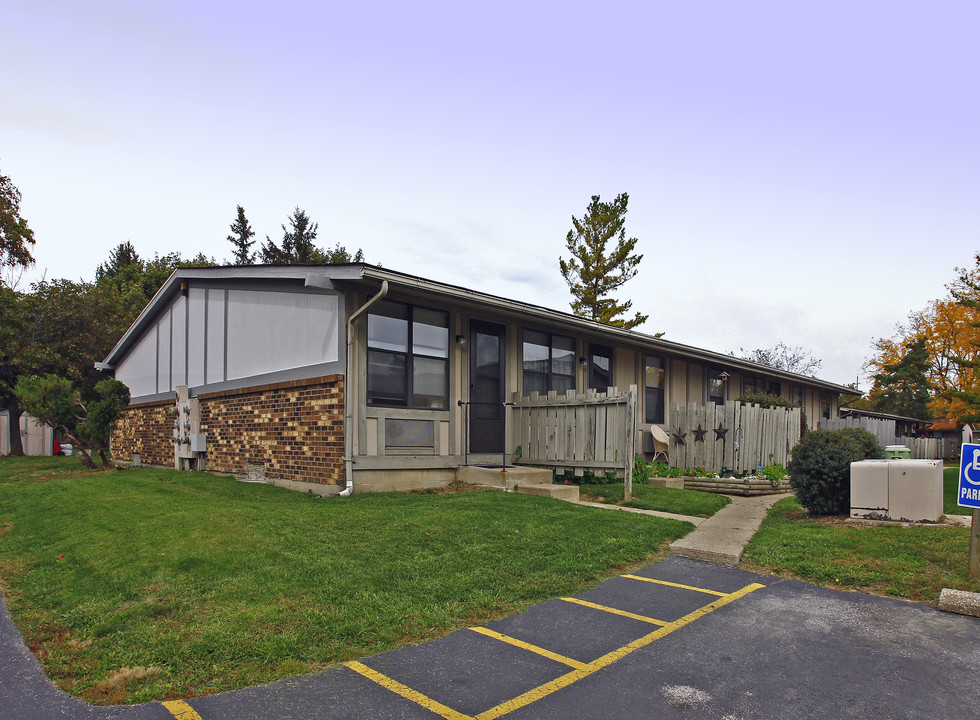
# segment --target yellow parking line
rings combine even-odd
[[[588,667],[586,663],[581,662],[553,652],[546,649],[483,627],[471,627],[473,631],[509,644],[516,647],[524,649],[550,659],[580,670]]]
[[[359,662],[354,661],[344,664],[349,668],[393,692],[415,703],[448,720],[475,720],[470,716],[460,713],[378,672]]]
[[[727,593],[691,586],[645,577],[628,574],[625,574],[620,577],[674,587],[684,589],[690,590],[722,597],[726,596]]]
[[[199,714],[186,702],[182,700],[166,701],[161,703],[163,707],[169,711],[177,720],[203,720]]]
[[[577,598],[563,597],[561,600],[606,612],[652,624],[663,626],[667,625],[667,622],[636,614],[610,607],[585,601]]]
[[[729,594],[673,622],[668,624],[641,638],[588,664],[586,669],[572,671],[552,681],[477,715],[475,720],[493,720],[539,700],[613,663],[638,649],[642,648],[713,611],[730,603],[753,591],[764,587],[764,585],[753,583],[735,592]]]

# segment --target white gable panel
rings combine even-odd
[[[221,382],[226,379],[224,373],[225,349],[225,290],[209,289],[207,299],[207,352],[206,383],[213,383]]]
[[[229,380],[339,360],[338,335],[338,295],[228,290],[227,310],[227,380]]]
[[[157,391],[156,384],[157,350],[157,326],[151,326],[141,340],[129,353],[115,370],[115,377],[129,388],[132,397],[155,394]]]
[[[192,387],[203,385],[205,381],[205,298],[206,290],[198,288],[191,288],[188,295],[187,370],[187,384]]]
[[[172,326],[172,347],[171,378],[172,386],[166,389],[173,390],[180,385],[188,385],[186,372],[187,360],[186,352],[187,346],[186,324],[187,316],[187,300],[183,297],[178,297],[171,308]]]
[[[169,308],[160,318],[157,324],[158,328],[158,375],[156,392],[167,392],[173,388],[171,381],[172,360],[171,355],[172,327],[172,312]]]

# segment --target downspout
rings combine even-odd
[[[352,390],[354,385],[351,381],[351,373],[353,354],[354,323],[363,314],[375,304],[386,296],[388,289],[388,281],[384,280],[378,293],[351,315],[347,322],[346,373],[345,382],[344,453],[343,460],[345,464],[345,489],[338,494],[344,497],[351,495],[353,491],[353,410],[355,403],[350,401],[352,395],[357,396]]]

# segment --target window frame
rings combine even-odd
[[[726,380],[721,376],[725,371],[719,368],[705,367],[705,383],[704,387],[705,397],[705,404],[713,403],[717,406],[723,406],[726,401]],[[711,395],[712,381],[717,379],[720,384],[721,395]]]
[[[666,422],[665,408],[665,392],[667,359],[663,356],[652,353],[645,353],[643,363],[644,395],[644,419],[646,423],[660,425]],[[648,371],[652,368],[660,369],[660,387],[652,387],[647,383]],[[659,366],[650,364],[651,358],[660,362]],[[655,402],[651,403],[651,390],[654,394]],[[651,413],[652,408],[655,412]]]
[[[528,376],[545,378],[545,392],[554,391],[563,396],[568,390],[577,391],[577,376],[576,369],[577,355],[576,351],[577,343],[574,337],[551,332],[524,328],[522,332],[521,343],[521,369],[522,395],[529,396],[531,391],[528,390]],[[546,346],[538,342],[529,343],[530,335],[546,336],[548,352],[546,370],[528,370],[527,344],[532,344],[542,348]],[[555,371],[555,339],[567,340],[571,347],[572,361],[571,372],[567,374]],[[570,381],[570,386],[564,390],[558,389],[555,382],[556,377],[564,378]],[[569,348],[556,348],[566,352]]]
[[[366,377],[365,404],[370,407],[442,412],[449,410],[450,370],[451,345],[450,340],[450,313],[444,310],[391,300],[383,300],[367,311],[365,353]],[[393,399],[389,396],[378,397],[378,393],[372,390],[372,354],[376,357],[398,358],[404,363],[400,373],[404,389],[404,398]],[[420,403],[416,391],[416,367],[439,362],[444,369],[442,393],[438,396],[431,396],[443,402],[442,408]],[[404,349],[394,349],[377,345],[373,347],[370,330],[372,317],[385,317],[400,320],[406,323]],[[417,347],[416,336],[416,324],[445,330],[444,355],[437,349]],[[419,320],[427,314],[441,316],[445,321],[445,325],[437,325]],[[390,310],[398,309],[402,317],[376,311],[386,307]]]
[[[613,347],[596,343],[589,343],[588,370],[587,387],[598,392],[607,392],[609,388],[615,385],[613,381],[615,368],[615,352]],[[606,383],[604,387],[600,387],[595,381],[597,369],[596,358],[604,358],[608,360],[608,370],[603,371],[607,373]],[[603,372],[601,369],[597,372]]]

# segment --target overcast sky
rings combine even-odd
[[[890,336],[895,323],[942,295],[957,266],[972,265],[980,224],[980,4],[974,0],[767,2],[424,2],[187,2],[0,0],[0,168],[23,192],[21,210],[36,234],[36,277],[89,279],[115,246],[129,240],[143,257],[170,252],[230,259],[229,226],[240,203],[259,236],[279,240],[288,214],[298,205],[319,223],[320,245],[344,244],[385,267],[567,311],[569,295],[557,265],[573,215],[581,217],[592,195],[630,194],[627,230],[644,256],[637,276],[620,293],[651,318],[642,329],[679,342],[723,352],[785,344],[803,345],[824,361],[819,377],[853,383],[877,336]]]

